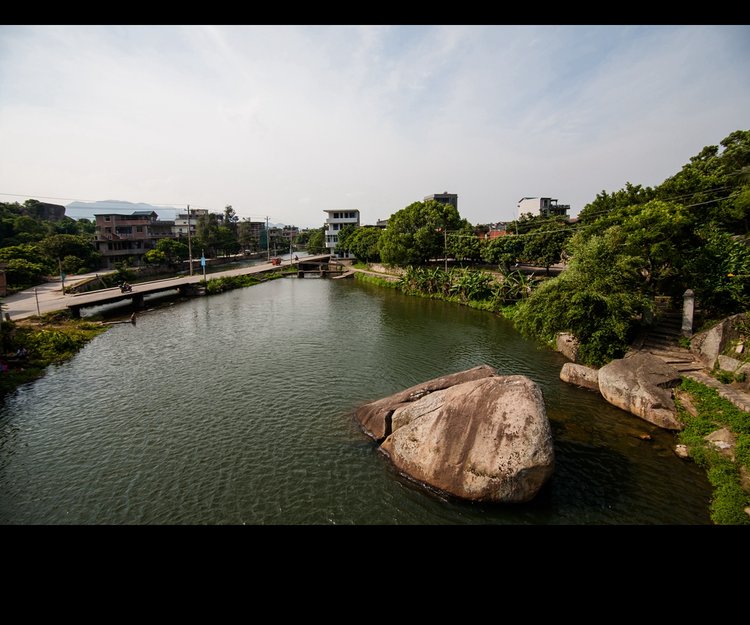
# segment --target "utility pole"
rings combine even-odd
[[[269,222],[269,218],[267,215],[266,219],[266,223],[267,245],[267,254],[268,262],[270,262],[270,239]]]
[[[191,227],[190,208],[188,203],[187,207],[188,225],[188,237],[189,259],[189,275],[192,276],[193,274],[193,261],[192,256],[191,233]]]

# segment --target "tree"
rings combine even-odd
[[[224,210],[224,219],[223,217],[224,225],[232,231],[233,236],[237,237],[237,223],[239,219],[231,205],[227,205]]]
[[[559,262],[566,242],[571,234],[566,221],[552,217],[543,219],[540,223],[539,227],[524,236],[523,257],[529,262],[540,265],[545,267],[545,273],[549,276],[549,266]]]
[[[357,229],[347,240],[349,251],[359,260],[363,262],[380,262],[380,257],[379,245],[383,230],[379,227],[365,226]]]
[[[154,248],[154,249],[149,250],[144,254],[143,258],[146,263],[150,265],[160,265],[167,264],[168,260],[167,255],[162,251],[158,249]]]
[[[67,234],[57,234],[46,237],[39,242],[39,248],[50,260],[53,264],[69,256],[80,259],[80,265],[92,269],[98,268],[101,256],[95,249],[91,241],[86,236]]]
[[[159,251],[164,258],[163,262],[173,265],[180,264],[189,257],[189,249],[187,245],[179,240],[167,238],[162,238],[157,243],[154,250],[149,251]]]
[[[484,243],[481,248],[481,257],[486,263],[498,265],[502,272],[509,273],[511,265],[515,264],[523,253],[524,245],[524,241],[523,237],[512,235],[503,235],[495,238]]]
[[[612,227],[605,235],[583,236],[579,233],[571,241],[572,259],[568,269],[558,276],[545,281],[529,297],[518,304],[515,319],[518,328],[525,336],[537,338],[550,343],[558,332],[571,332],[580,342],[579,355],[583,363],[598,366],[623,355],[633,338],[643,313],[650,305],[639,287],[642,282],[639,259],[626,255],[620,250],[625,238],[620,228]]]
[[[460,228],[457,232],[448,232],[447,239],[448,256],[454,258],[458,261],[468,261],[474,263],[481,259],[481,242],[476,234],[475,230],[468,221],[463,219]]]
[[[410,265],[425,265],[430,258],[442,258],[445,254],[445,245],[444,230],[461,230],[462,221],[456,208],[450,204],[445,204],[432,200],[422,202],[415,202],[398,211],[389,218],[388,225],[381,237],[380,248],[381,257],[384,263],[403,267]]]
[[[309,254],[320,254],[325,253],[327,249],[325,243],[325,226],[320,227],[320,228],[312,230],[310,233],[307,245],[307,250]]]
[[[346,224],[339,230],[338,237],[338,243],[335,251],[338,253],[341,252],[350,252],[349,241],[353,234],[357,231],[358,227],[353,224]]]
[[[217,246],[220,238],[218,215],[214,213],[200,214],[196,224],[196,242],[192,245],[197,248],[202,247],[205,253],[213,257],[216,255]]]
[[[252,252],[257,252],[261,250],[259,234],[252,230],[252,221],[245,219],[237,224],[237,236],[241,249],[248,250]]]

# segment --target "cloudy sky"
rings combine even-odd
[[[52,198],[58,203],[115,199],[164,206],[200,207],[219,212],[230,203],[241,217],[312,227],[323,225],[325,209],[360,208],[363,223],[372,223],[431,193],[458,193],[460,214],[474,224],[513,219],[519,198],[545,195],[571,205],[573,216],[601,190],[615,191],[628,181],[653,186],[675,172],[705,145],[717,144],[734,129],[750,129],[750,26],[263,26],[0,26],[0,201]]]

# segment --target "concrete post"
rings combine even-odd
[[[687,289],[683,295],[683,309],[681,333],[683,337],[691,337],[693,333],[694,310],[695,296],[692,289]]]

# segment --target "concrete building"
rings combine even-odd
[[[570,205],[560,205],[556,199],[545,197],[525,197],[518,201],[517,210],[517,219],[526,213],[530,213],[534,216],[550,216],[554,215],[568,218],[567,212],[570,208]]]
[[[183,213],[176,213],[174,224],[172,231],[174,237],[177,238],[188,237],[188,220],[189,222],[190,232],[190,236],[193,237],[196,235],[196,227],[199,216],[208,214],[208,209],[190,209],[189,220],[187,210]]]
[[[130,216],[117,213],[101,214],[95,214],[96,223],[95,234],[95,247],[101,253],[106,268],[113,268],[115,263],[127,260],[132,265],[138,265],[146,252],[154,248],[159,239],[173,237],[174,221],[160,221],[156,212],[152,211],[135,211]]]
[[[336,249],[338,245],[338,233],[345,225],[353,225],[359,228],[360,222],[360,211],[356,209],[341,210],[337,209],[324,210],[328,215],[325,224],[325,238],[326,246],[333,257],[338,258],[353,258],[353,256],[347,252],[336,253]]]
[[[454,206],[458,211],[458,198],[457,194],[451,194],[446,191],[441,194],[435,194],[429,195],[424,198],[424,201],[433,200],[437,201],[444,204],[450,204]]]

